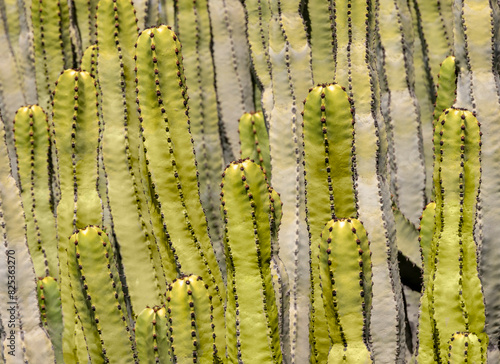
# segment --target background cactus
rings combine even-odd
[[[358,343],[364,360],[390,364],[418,358],[437,336],[442,349],[429,354],[430,362],[498,361],[500,314],[498,294],[498,168],[498,30],[500,9],[496,2],[483,0],[335,1],[218,0],[196,1],[150,0],[52,1],[0,0],[0,44],[3,50],[0,75],[0,103],[6,147],[0,167],[2,177],[0,206],[6,258],[0,261],[1,287],[0,362],[60,362],[61,349],[50,342],[37,310],[35,276],[53,275],[59,282],[64,326],[62,350],[65,362],[115,361],[102,321],[94,316],[109,316],[112,331],[122,334],[115,348],[128,361],[164,360],[171,363],[182,344],[192,345],[192,336],[180,342],[177,328],[173,352],[168,331],[155,339],[165,350],[154,351],[151,318],[166,319],[167,287],[188,274],[202,277],[209,296],[202,309],[212,311],[219,361],[239,362],[238,352],[246,357],[250,341],[269,361],[295,364],[346,361],[353,351],[329,350],[336,331],[317,319],[329,304],[321,295],[319,262],[326,257],[317,247],[324,224],[333,218],[359,218],[370,238],[373,299],[363,311],[368,319],[362,326],[357,313]],[[480,195],[465,185],[462,206],[459,182],[448,182],[443,169],[450,155],[443,139],[443,161],[433,165],[433,124],[443,131],[438,116],[450,106],[481,122],[481,160],[466,156],[467,174],[482,169]],[[459,256],[443,270],[437,236],[452,225],[453,214],[464,247],[462,274],[474,283],[461,290],[467,310],[454,305],[458,322],[467,316],[467,325],[444,329],[435,313],[426,314],[445,294],[441,282],[460,267]],[[222,166],[238,157],[238,117],[259,109],[259,142],[266,173],[248,161],[235,179],[241,190],[232,197],[227,190],[222,197],[225,206],[234,206],[238,198],[245,199],[246,223],[227,217],[243,208],[218,211]],[[117,298],[122,311],[109,312],[86,301],[87,290],[80,277],[95,274],[87,263],[103,268],[92,252],[71,245],[68,236],[93,224],[108,234],[108,256],[114,255],[112,284],[91,295],[91,302]],[[240,262],[256,261],[265,302],[234,296],[233,288],[241,289]],[[16,275],[15,351],[10,354],[9,310],[9,253],[14,249],[20,257]],[[234,262],[223,245],[224,225],[230,242],[253,247],[256,235],[263,244],[262,257]],[[259,306],[270,318],[252,336],[236,331],[235,315],[244,316]],[[342,135],[329,129],[331,88],[341,100]],[[325,84],[309,95],[303,120],[301,102],[313,84]],[[423,281],[424,288],[417,345],[418,302]],[[470,131],[465,131],[465,156],[480,144],[468,144]],[[346,296],[356,296],[360,282],[351,283]],[[344,215],[339,190],[349,201]],[[307,131],[310,110],[317,122]],[[436,198],[435,211],[422,208]],[[260,223],[253,232],[251,210]],[[247,224],[248,231],[235,238],[234,233]],[[248,181],[258,179],[259,194]],[[421,214],[420,238],[422,254],[419,250],[418,218]],[[433,178],[445,191],[433,190]],[[249,190],[241,182],[241,172],[247,179]],[[226,173],[223,184],[228,188],[230,176]],[[105,273],[98,282],[111,282]],[[211,362],[216,350],[205,353]],[[453,189],[459,197],[449,199]],[[315,178],[324,182],[316,188]]]

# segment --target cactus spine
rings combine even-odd
[[[326,314],[328,321],[329,331],[333,344],[329,352],[328,359],[328,364],[341,363],[372,363],[371,354],[368,348],[369,338],[369,325],[372,296],[371,292],[372,284],[372,276],[369,243],[366,233],[361,223],[355,219],[341,219],[328,222],[322,232],[320,247],[320,265],[322,289]],[[359,289],[353,289],[356,285]]]
[[[278,325],[278,313],[271,278],[270,264],[271,256],[271,205],[268,187],[262,169],[252,161],[246,160],[232,163],[226,168],[223,176],[221,201],[225,224],[225,241],[228,276],[226,320],[226,333],[229,363],[282,363],[282,357]]]
[[[422,297],[419,327],[419,338],[418,361],[422,363],[431,361],[442,362],[446,360],[449,340],[456,331],[469,332],[480,338],[485,352],[489,340],[485,333],[485,311],[481,285],[478,275],[476,248],[473,231],[476,217],[476,209],[480,180],[480,134],[478,121],[471,112],[458,109],[447,109],[441,116],[436,126],[434,135],[435,155],[434,179],[436,200],[435,225],[429,262],[425,268],[428,272]]]

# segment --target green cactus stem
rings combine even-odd
[[[430,259],[432,255],[432,241],[435,229],[435,223],[436,203],[431,201],[426,207],[423,212],[420,220],[419,231],[419,235],[418,239],[420,244],[420,248],[422,260],[423,274],[423,280],[424,284],[426,283],[432,270],[433,264]]]
[[[135,46],[138,34],[135,10],[130,0],[101,0],[97,12],[97,78],[100,100],[103,133],[102,138],[102,151],[106,184],[106,200],[112,216],[113,230],[120,252],[124,273],[127,278],[127,285],[131,300],[134,316],[138,313],[134,307],[139,311],[148,305],[161,304],[164,299],[162,293],[166,288],[165,271],[172,272],[171,266],[163,269],[160,253],[152,227],[152,220],[146,198],[149,189],[147,178],[141,168],[144,159],[139,119],[137,109],[135,87]]]
[[[96,20],[96,11],[98,3],[98,0],[74,0],[72,3],[73,11],[76,24],[79,31],[80,44],[82,49],[85,50],[90,46],[96,43],[96,34],[95,30]]]
[[[215,83],[214,66],[211,54],[212,39],[207,0],[180,0],[175,2],[176,6],[176,32],[182,45],[182,51],[184,71],[186,78],[185,85],[189,90],[189,110],[190,130],[194,143],[198,172],[200,194],[202,205],[205,211],[216,255],[223,272],[225,271],[225,261],[223,253],[222,230],[219,212],[220,176],[224,168],[224,158],[220,136]]]
[[[380,110],[382,100],[380,96],[378,74],[372,71],[376,67],[375,62],[378,55],[374,53],[373,46],[377,40],[377,17],[370,15],[376,13],[377,5],[374,1],[346,1],[335,1],[337,49],[335,82],[346,87],[349,96],[352,100],[355,111],[356,159],[358,214],[370,236],[372,246],[373,284],[372,333],[374,360],[381,363],[391,364],[402,360],[405,354],[404,309],[397,260],[397,248],[393,238],[395,231],[395,225],[392,213],[392,203],[387,179],[381,176],[387,176],[387,133]]]
[[[156,306],[152,308],[146,307],[137,317],[134,332],[135,332],[136,346],[139,362],[146,364],[168,364],[172,363],[171,350],[171,345],[168,339],[169,335],[167,328],[168,322],[166,315],[167,313],[165,306]]]
[[[246,27],[240,25],[245,23],[245,12],[243,4],[237,0],[209,0],[208,4],[212,36],[212,54],[215,70],[215,77],[219,115],[221,122],[221,130],[227,139],[228,145],[224,145],[225,162],[229,163],[238,156],[238,118],[244,113],[257,109],[253,99],[254,95],[252,81],[250,55],[246,34]]]
[[[71,281],[76,313],[83,326],[92,326],[98,335],[97,346],[101,345],[101,353],[91,347],[88,339],[91,335],[84,329],[84,333],[88,345],[89,359],[96,362],[123,363],[137,363],[129,320],[115,254],[107,236],[102,230],[96,227],[90,226],[73,234],[68,245],[68,257],[69,277]],[[89,315],[85,317],[81,315],[80,309],[85,306]],[[86,323],[82,320],[92,320]]]
[[[20,108],[16,114],[14,122],[14,135],[19,183],[25,214],[28,244],[37,277],[58,276],[57,245],[56,220],[53,213],[53,201],[51,201],[51,189],[49,172],[51,167],[50,152],[49,127],[46,114],[38,105]]]
[[[249,158],[261,166],[268,179],[271,180],[271,166],[268,131],[265,122],[263,113],[260,111],[253,113],[245,113],[240,117],[238,129],[240,144],[240,158],[243,159]]]
[[[435,226],[433,235],[428,267],[427,279],[421,301],[419,329],[419,338],[418,361],[424,363],[433,360],[441,362],[447,359],[448,339],[457,331],[474,333],[481,340],[485,351],[488,344],[488,338],[485,333],[485,311],[481,285],[478,274],[476,246],[474,238],[477,198],[479,193],[480,175],[480,134],[478,121],[471,112],[458,109],[447,109],[441,116],[436,126],[434,135],[435,157],[434,179],[436,194]]]
[[[225,295],[225,288],[222,277],[208,233],[207,223],[201,203],[193,143],[189,128],[190,122],[186,106],[187,96],[180,52],[180,44],[174,32],[165,25],[142,32],[137,43],[137,96],[144,141],[144,150],[149,178],[163,225],[162,235],[168,245],[174,256],[172,262],[176,262],[179,272],[197,272],[209,286],[209,291],[214,300],[214,315],[217,320],[223,321],[223,303]]]
[[[452,107],[456,99],[457,83],[457,71],[456,60],[454,56],[448,56],[441,64],[438,79],[436,98],[434,113],[434,124],[436,123],[444,110]]]
[[[40,309],[42,323],[44,327],[49,335],[54,351],[56,363],[64,363],[63,358],[62,343],[63,323],[60,288],[58,282],[52,277],[48,276],[41,279],[39,278],[37,286],[38,301]]]
[[[500,146],[499,111],[500,100],[496,70],[497,59],[495,36],[498,31],[496,20],[498,12],[498,4],[465,0],[461,1],[456,0],[453,4],[455,32],[455,53],[457,65],[459,70],[457,80],[457,107],[464,107],[474,112],[481,124],[482,138],[482,165],[479,221],[477,233],[481,240],[480,272],[483,285],[486,305],[487,325],[486,330],[494,347],[498,347],[500,335],[500,281],[496,267],[500,254],[497,243],[500,232],[499,210],[500,196],[498,185],[500,174],[498,167],[500,155]]]
[[[224,326],[223,322],[215,320],[213,314],[214,307],[208,287],[200,276],[191,275],[181,277],[175,280],[168,286],[167,299],[168,336],[170,340],[173,363],[185,363],[190,362],[199,363],[220,363],[225,362],[224,353],[224,337],[216,334],[221,331],[218,325]]]
[[[452,364],[479,363],[486,363],[486,354],[484,350],[484,345],[482,345],[481,340],[478,336],[472,333],[458,332],[453,334],[449,341],[447,360],[447,363]]]
[[[280,342],[278,323],[278,311],[276,305],[275,293],[272,285],[270,265],[271,255],[271,230],[270,223],[271,205],[269,192],[265,177],[260,167],[249,159],[229,164],[223,175],[221,203],[225,222],[225,237],[228,278],[226,320],[226,337],[229,362],[262,363],[282,363],[282,353]]]
[[[328,337],[328,328],[326,323],[320,284],[319,263],[319,242],[321,233],[326,222],[334,218],[357,217],[356,193],[354,188],[356,181],[354,153],[354,123],[350,101],[344,89],[340,85],[324,84],[311,89],[305,102],[303,116],[304,121],[303,132],[304,156],[304,165],[306,185],[306,212],[308,228],[310,236],[311,296],[313,309],[311,314],[310,333],[316,358],[320,363],[327,358],[331,343]]]
[[[324,228],[321,235],[320,250],[320,260],[321,282],[326,315],[328,319],[329,332],[333,343],[328,356],[328,363],[372,363],[371,355],[368,345],[370,336],[369,331],[370,314],[372,297],[372,272],[369,242],[363,225],[356,219],[330,220]]]
[[[50,114],[51,108],[52,94],[54,90],[56,81],[63,70],[73,67],[73,58],[72,47],[69,30],[70,18],[68,4],[66,1],[37,0],[39,1],[33,1],[31,9],[31,17],[33,29],[36,82],[38,97],[38,104],[46,111]]]
[[[17,363],[26,362],[38,364],[55,362],[54,352],[49,338],[41,323],[36,291],[36,280],[32,261],[29,254],[26,236],[25,223],[20,193],[15,181],[10,172],[10,167],[4,133],[3,122],[0,118],[0,234],[2,238],[0,246],[1,261],[0,266],[0,325],[5,331],[5,341],[2,339],[2,357]]]
[[[87,48],[84,53],[82,57],[81,64],[81,70],[87,72],[93,76],[94,78],[96,77],[97,49],[96,45],[92,45]]]

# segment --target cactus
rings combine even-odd
[[[484,352],[488,344],[488,338],[485,333],[485,316],[483,296],[478,274],[476,248],[473,231],[476,217],[476,208],[480,179],[480,134],[478,121],[471,112],[457,109],[447,109],[441,116],[435,128],[434,142],[435,146],[435,158],[434,177],[436,200],[435,225],[429,258],[424,260],[428,264],[423,266],[428,271],[421,302],[421,309],[419,327],[419,338],[418,359],[421,363],[432,361],[440,362],[447,359],[448,339],[456,332],[469,332],[480,338]]]
[[[169,335],[167,331],[168,322],[166,317],[167,313],[165,306],[156,306],[152,308],[146,307],[137,317],[134,330],[136,341],[136,346],[139,362],[148,364],[159,363],[163,364],[172,363],[171,358],[171,347],[168,339]]]
[[[371,291],[372,285],[371,281],[372,275],[369,242],[362,223],[355,219],[341,219],[328,222],[322,231],[320,247],[320,265],[322,289],[325,309],[330,335],[333,343],[328,355],[328,364],[348,362],[365,363],[372,363],[371,354],[368,348],[369,338],[369,326],[372,295]],[[357,285],[358,289],[353,289]]]
[[[269,137],[263,114],[262,112],[257,112],[253,113],[245,113],[240,117],[238,130],[241,150],[239,154],[241,159],[249,158],[261,166],[268,179],[271,180],[271,166],[269,144]]]
[[[86,340],[89,359],[96,362],[111,362],[134,363],[135,354],[126,305],[118,270],[116,255],[105,233],[99,228],[90,226],[80,230],[71,236],[67,249],[68,269],[69,278],[72,289],[73,303],[78,319],[82,326],[86,339],[93,337],[95,341]],[[93,332],[87,332],[88,328]]]
[[[193,362],[220,363],[224,362],[224,335],[219,335],[225,324],[213,316],[213,310],[212,297],[209,293],[208,285],[204,283],[203,279],[199,276],[190,275],[181,277],[173,281],[169,286],[167,293],[167,303],[168,335],[170,340],[172,359],[174,363]]]
[[[56,220],[52,211],[54,202],[51,197],[50,172],[51,166],[50,153],[49,126],[46,114],[39,106],[35,106],[19,108],[14,121],[14,132],[19,180],[19,185],[25,209],[25,216],[27,228],[27,236],[28,244],[35,268],[35,272],[38,277],[53,276],[58,276]]]
[[[63,348],[62,344],[63,322],[60,289],[59,285],[53,277],[48,276],[41,279],[39,278],[37,286],[37,291],[42,323],[46,329],[52,343],[56,360],[56,363],[64,363],[63,358]]]
[[[242,160],[229,164],[223,175],[221,201],[225,224],[225,242],[228,276],[226,319],[226,336],[229,362],[264,363],[282,363],[282,353],[280,342],[278,324],[278,312],[270,272],[271,248],[271,231],[270,222],[271,207],[270,196],[264,174],[258,165],[248,160]]]
[[[484,347],[476,334],[458,332],[453,334],[449,341],[448,354],[448,363],[452,364],[473,363],[484,363],[486,358]]]

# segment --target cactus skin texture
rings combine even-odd
[[[16,149],[18,176],[25,214],[28,245],[37,277],[58,276],[56,220],[52,211],[54,201],[51,200],[51,191],[49,171],[51,167],[50,154],[49,126],[45,112],[37,105],[21,108],[17,111],[14,123],[14,138]]]
[[[223,363],[225,349],[224,336],[219,337],[217,333],[220,329],[218,325],[224,326],[224,322],[214,321],[212,299],[208,287],[203,281],[201,276],[190,275],[178,278],[169,285],[167,293],[167,312],[169,336],[173,363]]]
[[[474,226],[477,213],[476,209],[480,180],[480,133],[478,121],[471,112],[459,109],[448,109],[440,116],[434,132],[435,158],[434,177],[436,201],[435,224],[428,267],[428,272],[421,301],[419,325],[419,346],[417,359],[419,363],[444,362],[447,357],[449,339],[457,331],[471,333],[479,337],[484,353],[488,344],[488,338],[485,332],[485,310],[481,284],[478,275],[476,244],[474,238]]]
[[[436,98],[435,107],[433,115],[435,124],[444,110],[452,107],[456,99],[457,85],[457,71],[456,60],[454,56],[448,56],[441,64],[438,76],[438,80]]]
[[[435,223],[436,203],[431,201],[426,207],[423,212],[420,220],[419,233],[419,238],[420,248],[422,260],[423,272],[423,279],[424,285],[429,278],[431,271],[430,267],[432,267],[430,259],[432,254],[431,247],[432,249],[432,243],[435,227]]]
[[[271,180],[271,165],[269,145],[269,136],[262,111],[243,114],[239,120],[239,126],[238,130],[240,143],[240,158],[243,159],[249,158],[261,166],[268,180]]]
[[[39,278],[37,285],[37,291],[42,323],[48,333],[52,343],[57,364],[63,364],[63,347],[62,343],[63,323],[60,288],[58,282],[52,277],[48,276],[43,278]]]
[[[229,165],[223,175],[221,203],[225,222],[225,240],[228,275],[226,322],[226,333],[229,363],[283,363],[278,324],[278,314],[272,282],[270,266],[271,254],[271,206],[269,190],[262,169],[251,160],[240,160]]]
[[[68,251],[68,259],[69,273],[76,312],[81,324],[84,328],[84,335],[86,339],[89,358],[92,362],[127,363],[137,363],[135,356],[129,321],[117,265],[117,258],[107,236],[100,228],[89,226],[80,230],[71,236]],[[98,340],[94,342],[98,347],[91,347],[90,337],[91,333],[85,331],[87,327],[92,327],[94,335],[98,334]],[[80,311],[83,306],[86,312]],[[84,313],[89,315],[84,317]],[[101,352],[97,352],[100,347]]]
[[[357,217],[356,193],[354,189],[355,179],[354,143],[354,123],[350,101],[345,91],[340,85],[334,84],[322,84],[311,89],[305,102],[303,116],[304,120],[303,133],[305,178],[306,182],[306,212],[310,241],[311,288],[312,306],[310,329],[310,339],[319,363],[327,358],[331,342],[328,338],[328,332],[321,294],[319,267],[319,246],[320,236],[326,222],[334,218]]]
[[[372,363],[371,354],[368,348],[369,336],[369,324],[372,296],[372,273],[369,244],[365,229],[359,220],[353,219],[335,219],[327,223],[321,235],[320,252],[321,282],[325,308],[331,338],[333,342],[328,358],[328,364],[341,363]]]
[[[167,328],[168,322],[166,316],[167,312],[165,306],[156,306],[151,308],[147,307],[137,316],[134,329],[136,342],[136,346],[139,362],[146,364],[172,364],[171,355],[170,343],[168,340],[169,336]]]

